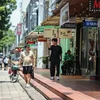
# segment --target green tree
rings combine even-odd
[[[3,36],[3,31],[7,31],[11,25],[10,20],[11,15],[14,10],[15,10],[17,6],[16,5],[16,0],[0,0],[0,40]]]
[[[12,30],[8,30],[5,34],[5,32],[3,33],[3,37],[0,41],[0,51],[2,51],[2,48],[8,46],[6,45],[11,46],[13,44],[16,38],[13,31]]]

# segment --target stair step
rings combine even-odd
[[[35,79],[33,79],[37,81],[37,82],[51,91],[65,100],[96,100],[96,99],[91,97],[87,95],[82,93],[83,92],[76,91],[69,87],[66,87],[54,81],[52,81],[49,79],[39,74],[35,73],[34,72]]]
[[[32,79],[30,83],[31,83],[32,86],[42,94],[44,95],[47,100],[63,100],[63,99],[54,93],[43,86],[34,80]],[[20,71],[20,75],[23,77],[22,71],[21,73]]]
[[[63,100],[63,99],[49,90],[37,82],[33,80],[31,80],[31,85],[35,88],[39,90],[39,92],[41,92],[47,99],[48,100]]]

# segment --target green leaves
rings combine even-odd
[[[1,51],[2,47],[6,47],[8,45],[9,46],[13,44],[15,40],[16,37],[15,36],[13,31],[11,30],[6,31],[8,32],[3,32],[3,37],[4,38],[0,39],[0,49]]]
[[[15,10],[17,6],[16,5],[16,0],[0,0],[0,30],[5,31],[7,31],[9,28],[11,24],[10,23],[10,16],[14,10]]]

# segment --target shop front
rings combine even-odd
[[[99,64],[100,66],[99,59],[100,61],[99,53],[100,49],[99,44],[99,38],[100,36],[98,30],[97,23],[93,23],[93,19],[94,20],[98,21],[98,18],[100,18],[99,9],[99,4],[98,0],[76,0],[78,1],[72,0],[67,0],[69,1],[62,0],[62,2],[60,2],[58,7],[54,10],[52,11],[53,15],[53,16],[57,16],[58,20],[57,18],[55,21],[51,19],[47,20],[46,20],[41,24],[44,25],[52,25],[52,24],[56,26],[56,25],[60,25],[62,29],[69,30],[69,29],[73,30],[73,28],[66,27],[65,24],[75,23],[76,25],[76,33],[72,34],[72,35],[70,38],[66,36],[64,37],[59,37],[60,39],[60,45],[62,46],[63,52],[63,56],[66,51],[70,49],[73,55],[74,55],[75,65],[75,74],[80,75],[86,76],[95,75],[100,75],[99,71],[97,70],[100,70]],[[90,25],[87,21],[87,18],[90,22]],[[68,33],[66,32],[65,32],[66,34]],[[60,14],[60,18],[59,16]],[[94,7],[96,8],[93,8]],[[88,26],[89,25],[91,26]]]
[[[83,76],[87,76],[96,75],[96,71],[97,59],[97,48],[98,34],[98,26],[97,21],[89,20],[87,21],[86,19],[83,23],[84,26],[80,29],[80,57],[81,71]]]

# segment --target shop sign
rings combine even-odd
[[[22,29],[22,24],[20,23],[18,24],[17,25],[17,35],[21,35]]]
[[[39,42],[47,42],[47,39],[42,36],[39,36],[38,39]]]
[[[72,34],[75,33],[75,29],[59,29],[59,38],[72,38]]]
[[[66,23],[62,25],[61,28],[68,28],[75,29],[76,27],[76,23]]]
[[[36,43],[32,41],[28,41],[27,44],[34,44]]]
[[[67,22],[69,22],[69,3],[68,3],[61,9],[60,14],[60,26]]]
[[[91,27],[97,27],[98,26],[98,22],[96,21],[85,21],[84,24],[84,26]]]
[[[45,30],[44,28],[44,32],[43,36],[47,38],[57,38],[57,34],[58,32],[56,28],[46,28]]]
[[[89,11],[100,11],[100,0],[89,0]]]

